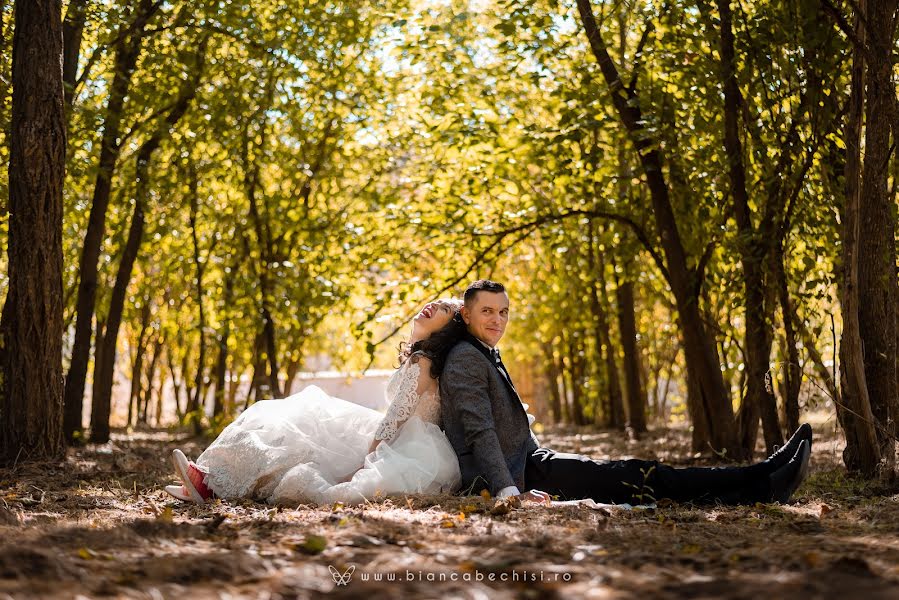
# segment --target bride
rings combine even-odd
[[[458,460],[441,427],[438,381],[449,349],[461,338],[466,328],[457,316],[462,302],[448,299],[429,303],[415,316],[409,341],[401,345],[400,366],[387,383],[388,408],[386,414],[328,395],[314,384],[287,398],[258,401],[236,418],[193,463],[179,449],[173,450],[173,463],[183,485],[165,487],[168,493],[182,500],[201,503],[210,498],[249,498],[274,504],[325,503],[358,503],[390,494],[454,492],[460,482]]]

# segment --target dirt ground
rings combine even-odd
[[[337,598],[581,598],[899,598],[899,490],[847,479],[839,461],[840,443],[831,419],[817,422],[811,474],[793,504],[744,507],[661,506],[653,509],[596,511],[583,507],[527,507],[491,515],[490,502],[479,497],[408,497],[357,507],[338,506],[281,508],[247,502],[221,502],[198,506],[173,501],[161,489],[172,481],[169,451],[178,446],[195,458],[207,441],[170,431],[119,432],[109,444],[72,449],[65,464],[21,466],[0,472],[0,598],[283,598],[330,596]],[[596,456],[656,458],[677,465],[704,464],[689,456],[687,432],[678,429],[656,430],[634,443],[613,432],[546,431],[540,438],[544,446]]]

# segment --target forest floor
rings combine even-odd
[[[64,465],[24,465],[0,472],[0,598],[244,598],[362,597],[508,598],[866,598],[899,598],[899,489],[863,483],[846,477],[840,461],[841,442],[830,419],[816,422],[811,474],[791,505],[728,507],[663,506],[641,510],[594,510],[584,507],[526,507],[491,515],[490,502],[479,497],[410,497],[357,507],[340,506],[279,508],[248,502],[215,502],[200,507],[172,500],[161,489],[172,481],[169,452],[175,446],[196,458],[206,441],[181,432],[161,430],[116,434],[109,444],[71,449]],[[545,431],[540,442],[549,447],[603,457],[659,458],[676,465],[703,464],[689,456],[689,436],[684,429],[653,430],[640,442],[627,441],[614,432]]]

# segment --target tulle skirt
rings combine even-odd
[[[251,498],[275,504],[323,503],[340,502],[352,504],[387,496],[408,493],[437,493],[454,491],[460,483],[458,461],[450,443],[437,425],[412,416],[391,443],[382,442],[371,454],[368,449],[383,415],[377,411],[330,396],[316,386],[309,386],[286,399],[260,401],[252,405],[228,426],[195,462],[208,473],[207,484],[217,496],[224,498]]]

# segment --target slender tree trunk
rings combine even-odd
[[[765,378],[769,368],[772,337],[769,307],[765,301],[766,281],[763,268],[767,252],[767,240],[761,238],[753,223],[748,194],[742,144],[739,133],[739,116],[742,100],[736,76],[736,61],[730,0],[718,0],[721,74],[724,97],[724,144],[727,155],[735,219],[740,232],[744,290],[746,367],[747,390],[739,412],[739,434],[744,454],[750,457],[755,447],[759,415],[762,419],[766,444],[769,453],[783,443],[774,395],[766,389]]]
[[[162,348],[164,344],[164,336],[159,333],[156,338],[146,376],[146,388],[141,401],[142,410],[140,414],[142,414],[141,423],[149,425],[149,409],[153,391],[159,357],[162,352]]]
[[[8,292],[0,320],[0,464],[13,464],[22,460],[60,459],[65,453],[62,431],[63,404],[62,357],[63,288],[62,283],[63,254],[62,245],[63,188],[65,176],[66,135],[61,64],[62,47],[61,4],[58,0],[16,0],[12,66],[12,99],[9,170]]]
[[[79,61],[83,30],[86,20],[86,14],[87,0],[70,0],[62,26],[63,38],[63,80],[66,105],[71,106],[74,100],[74,90],[77,79],[77,69]]]
[[[154,153],[185,113],[195,95],[203,67],[205,40],[200,44],[199,59],[193,72],[195,76],[183,86],[174,105],[160,125],[137,151],[135,173],[136,184],[134,210],[128,236],[118,269],[110,303],[107,325],[104,332],[98,328],[97,336],[91,419],[91,440],[99,444],[109,440],[109,423],[116,356],[117,339],[121,323],[127,289],[131,279],[134,264],[140,249],[145,224],[144,209],[149,197],[150,183],[149,168]]]
[[[572,410],[573,420],[576,425],[581,426],[585,424],[585,419],[583,409],[583,376],[582,360],[576,337],[572,335],[577,332],[570,332],[573,333],[568,338],[568,352],[571,378],[572,404]]]
[[[288,362],[286,369],[286,378],[283,392],[285,396],[290,396],[295,379],[299,371],[300,360],[294,359]]]
[[[714,450],[726,449],[730,456],[740,459],[743,454],[736,435],[733,407],[723,381],[713,337],[707,332],[701,318],[695,292],[696,273],[687,266],[687,259],[670,200],[668,184],[665,180],[661,153],[655,142],[655,136],[646,134],[645,123],[635,89],[624,84],[607,50],[595,20],[589,0],[576,0],[588,41],[605,79],[616,111],[635,146],[650,193],[657,234],[664,252],[672,291],[675,298],[681,325],[686,362],[692,365],[693,378],[698,396],[696,409],[703,412],[709,424],[715,425],[708,430]]]
[[[558,381],[559,375],[557,371],[551,343],[540,344],[544,354],[544,372],[547,379],[550,398],[550,406],[553,422],[557,424],[562,423],[562,415],[561,398],[559,392],[559,385]]]
[[[227,382],[228,338],[230,335],[230,322],[226,320],[222,333],[219,338],[218,343],[218,355],[216,363],[216,372],[213,415],[217,417],[227,413],[226,407],[227,399]]]
[[[712,444],[709,431],[711,426],[708,420],[708,416],[702,405],[702,394],[698,379],[694,373],[690,362],[685,361],[687,376],[686,380],[687,388],[686,396],[688,413],[693,426],[691,432],[691,449],[694,453],[699,452],[707,452]]]
[[[639,365],[640,357],[637,339],[635,316],[635,305],[633,289],[633,283],[628,280],[619,282],[616,292],[617,296],[619,328],[624,354],[625,387],[627,400],[628,427],[634,436],[647,432],[646,419],[646,396],[640,380]]]
[[[262,263],[259,270],[259,284],[261,300],[261,314],[263,321],[263,333],[266,346],[266,357],[269,364],[269,384],[274,398],[282,396],[278,379],[279,369],[275,326],[270,307],[270,284],[269,269],[271,265],[271,240],[267,230],[267,223],[263,223],[258,204],[258,194],[259,166],[258,159],[250,159],[250,130],[246,127],[243,137],[242,160],[245,170],[245,190],[249,205],[249,212],[253,223]],[[261,127],[259,146],[264,148],[267,130],[264,111],[260,111],[263,115]],[[273,82],[269,81],[267,85],[265,106],[270,106],[274,89]]]
[[[186,398],[186,403],[185,416],[195,414],[199,409],[190,379],[187,374],[190,372],[189,366],[190,360],[190,352],[187,350],[182,358],[181,370],[184,386]]]
[[[127,420],[127,427],[131,427],[136,420],[139,411],[138,400],[140,396],[141,384],[141,376],[143,368],[143,360],[146,347],[151,316],[149,299],[144,297],[141,312],[141,329],[138,336],[136,351],[132,367],[131,387],[129,395],[129,404]]]
[[[177,374],[175,362],[170,351],[166,353],[169,372],[172,380],[173,396],[174,396],[176,417],[179,422],[183,419],[183,413],[180,401],[181,383]]]
[[[204,389],[204,378],[206,355],[206,320],[205,315],[203,278],[206,264],[201,260],[197,231],[197,215],[199,207],[198,180],[195,164],[191,161],[189,169],[190,185],[189,195],[190,207],[190,223],[193,246],[193,255],[196,271],[196,287],[199,322],[199,353],[196,373],[193,405],[198,407],[202,404],[200,400]],[[198,434],[202,433],[203,427],[202,419],[198,418],[193,420],[194,432]]]
[[[66,377],[64,431],[67,440],[71,440],[74,434],[82,429],[81,417],[85,385],[92,342],[92,328],[96,298],[99,259],[105,232],[106,215],[110,198],[112,179],[120,152],[120,131],[126,97],[129,91],[132,77],[141,49],[146,24],[161,4],[151,0],[139,0],[134,20],[129,26],[127,33],[116,46],[115,52],[113,81],[110,86],[100,150],[100,155],[90,213],[79,266],[79,283],[76,307],[77,314],[74,339],[69,370]]]
[[[95,443],[109,442],[110,430],[109,424],[116,357],[116,346],[119,328],[121,323],[124,301],[134,262],[138,253],[144,228],[143,195],[139,189],[135,195],[135,205],[129,232],[111,296],[108,320],[104,331],[98,327],[95,357],[90,428],[91,428],[91,441]]]
[[[155,392],[156,398],[156,409],[154,415],[154,426],[157,427],[161,426],[163,412],[164,396],[165,384],[168,378],[165,373],[166,361],[160,361],[160,374]],[[167,354],[165,346],[161,351],[166,354]]]
[[[601,345],[601,354],[605,367],[607,377],[606,386],[608,401],[608,411],[606,422],[608,427],[620,430],[625,428],[626,421],[623,396],[616,357],[617,353],[612,345],[607,307],[604,301],[607,289],[605,275],[605,262],[602,253],[597,253],[596,281],[591,290],[591,303],[597,330],[598,341]]]
[[[773,270],[777,280],[778,296],[784,325],[786,365],[784,372],[784,410],[788,432],[795,431],[799,426],[800,415],[799,406],[799,399],[802,376],[795,324],[798,320],[792,303],[790,299],[786,273],[784,252],[782,243],[778,243],[772,258]]]
[[[846,200],[842,218],[843,268],[840,290],[840,298],[843,320],[843,329],[840,346],[841,402],[837,404],[837,415],[846,435],[847,443],[843,453],[844,462],[849,470],[856,470],[869,475],[874,475],[881,457],[867,385],[859,320],[860,303],[859,272],[858,268],[860,205],[859,182],[861,170],[860,142],[864,110],[864,54],[862,49],[854,48],[851,72],[850,105],[844,137],[847,150],[845,168]],[[865,31],[860,14],[855,14],[855,33],[864,39]],[[858,5],[863,10],[868,0],[858,0]]]
[[[860,5],[867,18],[866,92],[865,141],[859,207],[857,256],[859,297],[865,300],[858,305],[859,334],[863,343],[864,368],[872,414],[878,426],[877,437],[881,455],[885,462],[883,475],[890,478],[895,468],[895,448],[896,422],[899,417],[899,387],[897,383],[897,335],[896,312],[899,295],[896,266],[896,205],[888,190],[889,163],[894,150],[891,146],[889,124],[896,101],[896,88],[893,81],[893,55],[895,51],[896,0],[879,0]]]

